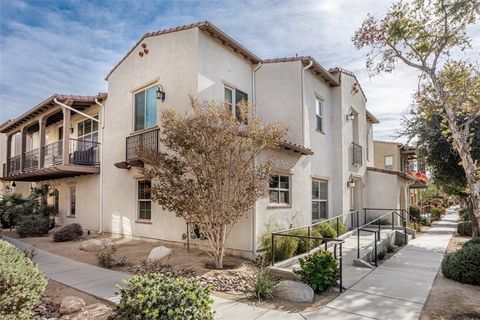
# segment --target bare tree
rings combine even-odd
[[[357,49],[368,47],[372,49],[367,57],[367,67],[372,75],[384,72],[391,72],[399,61],[410,67],[420,71],[420,79],[432,86],[430,94],[436,106],[441,106],[440,110],[434,108],[429,111],[442,113],[445,119],[446,128],[445,133],[449,136],[453,149],[457,151],[461,159],[462,166],[466,175],[475,218],[474,225],[477,226],[475,233],[478,234],[478,226],[480,219],[480,189],[479,166],[473,159],[471,152],[471,123],[480,117],[480,109],[477,103],[464,103],[451,97],[461,94],[454,91],[459,89],[458,85],[452,86],[452,82],[440,75],[442,61],[450,59],[450,51],[454,49],[462,51],[471,47],[469,38],[466,32],[468,26],[475,23],[480,13],[480,0],[414,0],[410,2],[399,2],[394,4],[380,21],[372,16],[368,16],[356,32],[352,39]],[[451,61],[444,66],[443,73],[447,75],[453,73],[459,76],[458,67],[461,63]],[[457,76],[455,80],[462,81]]]
[[[286,132],[286,127],[277,123],[263,124],[259,118],[251,115],[251,106],[246,103],[239,103],[236,107],[238,111],[235,115],[227,105],[218,105],[213,102],[201,102],[191,99],[191,112],[180,114],[174,110],[164,111],[161,116],[161,126],[160,143],[164,150],[157,152],[139,150],[140,157],[147,165],[142,170],[143,175],[152,179],[152,198],[160,204],[163,209],[173,212],[187,222],[198,226],[208,241],[209,246],[207,251],[214,260],[216,268],[222,268],[226,242],[236,223],[250,212],[257,199],[267,196],[272,167],[271,163],[272,159],[260,162],[257,156],[263,151],[276,149]]]

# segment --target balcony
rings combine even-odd
[[[144,164],[143,161],[138,158],[139,151],[144,150],[158,152],[159,148],[159,128],[155,128],[149,130],[138,133],[134,133],[126,138],[126,150],[125,161],[115,163],[116,168],[127,169],[132,166],[137,167],[143,167]]]
[[[76,176],[86,174],[100,173],[100,143],[86,140],[73,139],[69,139],[69,148],[68,153],[63,153],[63,139],[46,145],[41,148],[42,155],[39,148],[28,151],[23,154],[10,157],[4,167],[3,180],[32,181],[36,181],[68,177]]]
[[[352,164],[358,166],[362,166],[362,146],[354,142],[352,142]]]

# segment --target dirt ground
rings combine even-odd
[[[435,319],[442,320],[473,320],[480,319],[480,287],[461,283],[444,277],[440,269],[439,270],[419,320]],[[446,251],[453,252],[460,248],[464,243],[470,239],[469,237],[453,236]]]
[[[128,272],[129,267],[140,263],[147,258],[152,248],[162,245],[170,248],[174,251],[171,256],[161,262],[176,268],[190,267],[199,276],[213,270],[204,267],[206,263],[212,260],[204,251],[196,249],[190,249],[189,253],[185,247],[177,246],[165,241],[155,240],[140,240],[121,237],[113,237],[116,241],[118,249],[113,258],[118,262],[122,257],[126,257],[126,266],[121,266],[113,265],[112,270]],[[30,244],[40,249],[78,261],[97,266],[100,266],[95,252],[88,252],[79,249],[81,241],[54,242],[52,235],[47,235],[40,237],[32,237],[20,238],[15,231],[8,231],[4,230],[3,235],[19,239],[23,242]],[[240,257],[226,256],[224,260],[225,264],[237,265],[241,267],[242,265],[252,266],[251,261]],[[92,233],[91,235],[85,235],[85,239],[96,239],[110,238],[108,234],[102,235]]]
[[[50,298],[52,302],[59,305],[62,299],[67,296],[76,296],[81,298],[85,301],[86,305],[94,304],[95,303],[99,303],[104,304],[112,308],[116,307],[114,304],[94,297],[83,292],[62,284],[52,280],[49,280],[45,290],[41,297]]]

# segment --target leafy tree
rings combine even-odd
[[[160,144],[165,150],[156,153],[145,149],[138,151],[139,158],[147,164],[141,171],[144,176],[152,179],[151,197],[164,208],[183,218],[188,222],[198,226],[209,243],[208,253],[214,260],[216,268],[222,268],[226,242],[233,228],[240,218],[249,213],[257,199],[268,196],[268,183],[272,168],[271,160],[261,161],[257,158],[260,153],[277,147],[286,132],[286,127],[277,123],[263,124],[259,118],[251,115],[251,106],[243,102],[237,105],[240,111],[235,117],[227,106],[219,106],[212,102],[199,102],[191,98],[191,111],[181,115],[174,110],[165,110],[161,116],[161,124]]]
[[[452,147],[458,154],[464,171],[475,217],[475,233],[479,234],[478,225],[480,221],[480,190],[479,167],[472,155],[472,125],[480,116],[480,83],[477,68],[464,62],[449,61],[450,51],[454,49],[462,51],[471,47],[469,38],[466,32],[467,26],[475,23],[480,13],[480,0],[414,0],[408,3],[400,1],[392,5],[381,21],[369,15],[352,38],[357,49],[370,46],[371,50],[367,57],[367,67],[372,75],[384,72],[391,72],[399,61],[420,72],[420,78],[422,85],[417,94],[417,102],[428,110],[426,116],[439,115],[443,116],[445,128],[443,131]],[[445,58],[448,62],[441,67],[441,63]]]

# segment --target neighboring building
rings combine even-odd
[[[7,136],[5,181],[33,181],[39,184],[49,184],[59,191],[56,199],[60,209],[59,224],[78,222],[87,229],[181,242],[185,242],[186,222],[151,201],[149,189],[151,182],[140,176],[139,167],[143,164],[135,158],[134,150],[140,145],[158,149],[159,111],[169,108],[185,111],[189,110],[189,95],[201,99],[224,101],[234,107],[237,101],[248,100],[264,121],[282,121],[290,127],[281,149],[277,153],[276,173],[270,185],[269,197],[258,201],[250,214],[238,223],[227,244],[230,250],[246,256],[254,254],[259,246],[258,239],[266,230],[303,225],[373,205],[379,194],[377,190],[372,193],[368,186],[374,174],[366,168],[374,164],[373,125],[379,122],[366,109],[366,97],[354,74],[338,68],[326,70],[312,56],[262,60],[210,23],[204,22],[145,34],[107,76],[108,93],[95,96],[76,96],[54,95],[20,117],[0,127],[0,132]]]

